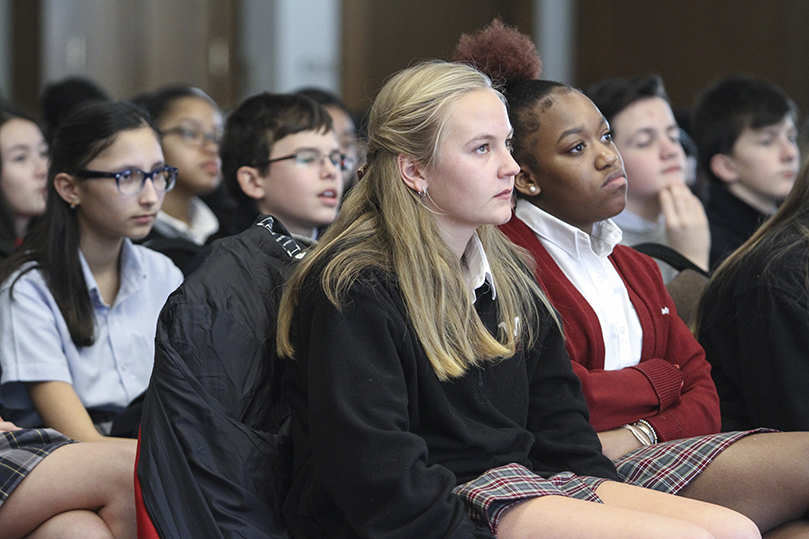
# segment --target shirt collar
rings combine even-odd
[[[191,205],[189,213],[190,225],[171,216],[162,210],[158,212],[157,219],[154,226],[157,232],[167,237],[185,237],[198,244],[203,245],[207,238],[219,230],[219,222],[212,210],[198,197],[193,197],[191,201]]]
[[[522,220],[535,234],[564,250],[567,254],[575,259],[580,259],[580,249],[584,246],[588,246],[598,257],[602,258],[610,255],[615,247],[622,239],[622,233],[619,227],[610,219],[597,222],[593,225],[592,233],[588,235],[581,230],[561,220],[523,199],[519,199],[515,211],[516,216]]]
[[[130,239],[124,237],[120,257],[120,284],[119,291],[116,297],[116,302],[124,299],[129,295],[142,287],[142,281],[146,277],[139,257]],[[105,304],[101,296],[99,288],[94,276],[81,250],[79,248],[79,257],[82,270],[92,302],[96,307],[103,306],[111,307]]]
[[[476,233],[470,240],[467,245],[463,255],[463,259],[466,264],[464,271],[464,276],[470,292],[473,303],[476,301],[476,290],[486,284],[487,284],[492,294],[492,299],[496,298],[496,291],[493,278],[487,256],[480,240]]]
[[[660,221],[656,222],[650,221],[643,217],[628,210],[625,210],[613,218],[613,220],[620,228],[640,233],[649,232],[658,229],[663,221],[663,216],[661,215]]]

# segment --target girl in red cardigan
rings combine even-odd
[[[809,505],[809,437],[804,433],[741,432],[718,434],[720,425],[718,399],[703,352],[676,312],[653,260],[619,244],[622,232],[609,219],[622,211],[626,203],[626,176],[606,118],[584,94],[563,84],[538,80],[521,68],[537,50],[517,32],[497,24],[473,37],[463,37],[455,56],[505,80],[509,114],[514,131],[514,155],[521,169],[514,182],[519,198],[513,219],[502,228],[513,241],[531,251],[537,261],[536,275],[563,320],[567,348],[580,379],[605,454],[614,460],[622,478],[630,483],[723,505],[749,516],[768,537],[809,537],[809,521],[804,519]]]

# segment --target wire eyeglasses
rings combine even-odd
[[[302,149],[292,154],[268,160],[258,163],[254,166],[258,167],[280,161],[294,159],[296,165],[301,166],[324,165],[326,157],[336,167],[341,171],[347,170],[348,165],[346,156],[339,150],[335,150],[327,154],[325,154],[319,150],[315,149]]]
[[[161,131],[163,136],[174,134],[179,135],[181,143],[188,147],[199,148],[204,147],[206,143],[210,143],[219,146],[221,142],[221,136],[217,133],[211,132],[207,133],[201,130],[188,128],[186,127],[178,126]]]

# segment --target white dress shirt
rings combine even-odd
[[[590,235],[556,218],[527,201],[520,199],[514,212],[535,234],[566,276],[588,302],[595,312],[601,326],[605,348],[605,370],[615,370],[639,364],[643,337],[640,322],[623,281],[608,257],[622,238],[621,230],[610,220],[595,223]]]

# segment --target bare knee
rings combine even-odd
[[[749,518],[741,514],[734,511],[728,510],[727,515],[723,515],[720,522],[716,522],[717,528],[722,531],[716,534],[716,539],[761,539],[761,533],[755,523]]]

